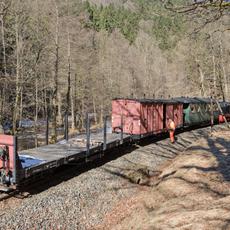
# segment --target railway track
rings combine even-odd
[[[13,187],[18,186],[26,187],[25,184],[29,181],[39,180],[41,176],[62,166],[76,162],[86,162],[99,157],[106,151],[110,152],[117,148],[117,149],[139,140],[142,144],[146,142],[147,136],[156,141],[166,137],[170,119],[174,127],[170,133],[170,138],[174,139],[173,135],[175,127],[181,131],[193,129],[195,124],[203,125],[220,121],[220,114],[217,110],[213,110],[213,105],[212,100],[208,99],[190,98],[180,98],[175,100],[131,99],[114,99],[112,102],[112,132],[107,132],[107,117],[105,117],[103,131],[95,134],[90,132],[90,115],[87,113],[86,126],[86,135],[79,135],[73,138],[69,139],[66,133],[67,139],[55,144],[42,146],[36,148],[30,149],[20,152],[17,151],[18,141],[17,137],[2,134],[0,137],[1,142],[0,145],[1,154],[0,165],[1,170],[0,175],[2,184],[7,184]],[[226,110],[229,105],[223,106]],[[124,118],[123,112],[126,114]],[[188,129],[185,127],[193,127]]]
[[[138,144],[132,145],[127,145],[119,146],[116,148],[103,153],[98,153],[90,157],[86,163],[84,159],[77,162],[73,162],[67,165],[62,166],[53,170],[47,171],[37,175],[25,181],[15,190],[6,190],[0,193],[0,201],[15,197],[19,199],[23,199],[34,194],[42,192],[50,187],[55,186],[62,182],[70,179],[90,170],[101,166],[122,156],[135,150],[141,153],[145,153],[150,145],[152,153],[157,157],[161,157],[170,159],[176,156],[178,152],[183,151],[190,144],[197,139],[210,134],[210,127],[206,127],[198,129],[191,128],[184,130],[179,130],[177,137],[177,143],[173,145],[167,141],[168,136],[167,134],[145,139]],[[218,125],[213,128],[213,130],[226,130],[226,127],[222,125]]]

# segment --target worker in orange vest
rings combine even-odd
[[[220,123],[224,123],[225,122],[224,117],[223,113],[222,115],[221,113],[218,118],[219,122]]]
[[[169,129],[170,139],[171,143],[175,143],[175,140],[174,135],[176,127],[174,122],[171,118],[169,119],[168,120],[168,125]]]

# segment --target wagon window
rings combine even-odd
[[[217,104],[214,104],[213,106],[213,110],[216,111],[218,111],[218,107]]]
[[[187,103],[185,104],[183,104],[183,109],[187,109],[189,106],[189,104]]]
[[[196,112],[195,107],[194,105],[190,105],[191,112],[195,113]]]
[[[204,112],[207,112],[208,110],[207,104],[204,104]]]
[[[226,109],[229,114],[230,112],[230,106],[228,104]]]
[[[205,105],[206,104],[200,104],[199,108],[199,112],[204,112],[206,108]]]
[[[210,112],[213,111],[215,111],[214,103],[213,105],[209,104]]]
[[[208,105],[204,104],[202,106],[202,112],[207,112],[207,106]]]

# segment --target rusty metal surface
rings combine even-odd
[[[168,128],[167,119],[169,118],[173,119],[177,127],[183,127],[183,104],[172,100],[153,100],[121,99],[114,99],[112,102],[112,127],[113,131],[118,132],[120,131],[119,127],[121,126],[121,116],[123,116],[124,133],[135,135],[142,135],[140,136],[156,134],[165,131],[163,130]]]

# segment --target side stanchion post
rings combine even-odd
[[[46,145],[50,144],[49,143],[49,117],[47,114],[46,119]]]
[[[210,115],[211,121],[211,134],[212,134],[214,122],[214,118],[213,109],[213,100],[211,95],[210,102],[211,104],[210,107],[211,112],[210,110],[211,113],[211,117]]]
[[[107,116],[105,116],[104,119],[104,130],[103,145],[103,150],[104,152],[107,148]]]
[[[90,118],[88,112],[86,115],[86,134],[87,138],[86,147],[86,162],[87,160],[87,159],[90,153]]]
[[[123,113],[121,116],[121,128],[120,126],[121,130],[120,143],[121,144],[123,144]]]
[[[64,137],[67,142],[69,138],[68,125],[68,113],[65,113],[65,123],[64,128],[65,126],[65,132]]]

